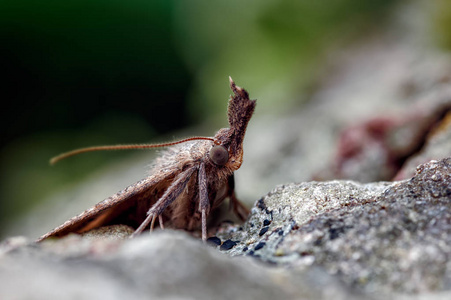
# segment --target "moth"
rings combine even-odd
[[[162,147],[170,146],[154,162],[148,177],[129,186],[80,214],[70,219],[58,227],[40,237],[38,241],[44,240],[50,237],[59,237],[72,233],[83,233],[99,227],[116,224],[124,224],[132,226],[135,230],[131,237],[138,235],[149,226],[152,231],[157,222],[162,229],[166,226],[173,228],[191,231],[201,228],[203,242],[207,240],[207,217],[215,209],[228,197],[233,211],[241,220],[245,220],[249,211],[235,196],[234,185],[234,172],[240,168],[243,160],[243,142],[246,129],[255,109],[256,100],[250,100],[248,92],[244,89],[237,86],[229,76],[230,87],[233,92],[228,104],[228,118],[229,128],[222,128],[212,137],[194,137],[170,143],[161,144],[104,146],[84,148],[64,153],[54,158],[51,162],[55,162],[64,158],[77,154],[92,151],[118,149],[136,149]]]

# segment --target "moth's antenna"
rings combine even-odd
[[[193,137],[173,142],[153,144],[140,144],[122,145],[96,146],[77,149],[67,152],[61,154],[54,157],[50,159],[50,164],[52,165],[63,159],[76,155],[87,152],[109,150],[120,150],[141,149],[145,149],[163,147],[171,146],[182,143],[194,140],[207,140],[214,141],[214,139],[209,137]]]

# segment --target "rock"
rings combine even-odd
[[[317,179],[353,179],[363,182],[370,182],[395,179],[399,180],[412,177],[415,172],[408,172],[402,177],[406,167],[403,166],[406,160],[431,147],[427,147],[433,140],[437,140],[436,135],[449,135],[450,128],[446,116],[451,114],[451,86],[447,86],[440,89],[440,93],[435,92],[421,108],[416,107],[398,115],[388,116],[376,116],[362,122],[346,128],[341,132],[338,142],[337,149],[333,163],[327,170],[317,175]],[[435,153],[429,153],[429,159],[415,160],[416,164],[424,163],[434,158],[438,159],[446,157],[449,153],[451,146],[449,141],[447,144],[434,144]]]
[[[451,151],[451,111],[448,111],[444,117],[440,121],[429,134],[426,138],[424,146],[416,154],[409,157],[395,177],[395,180],[407,179],[413,176],[418,165],[434,159],[441,159],[450,155]]]
[[[74,235],[58,240],[51,240],[38,244],[30,243],[24,246],[22,242],[16,247],[1,245],[0,250],[9,249],[0,258],[0,299],[169,299],[328,299],[332,295],[337,299],[357,299],[356,294],[350,292],[337,281],[322,270],[316,269],[303,273],[261,264],[249,257],[232,258],[225,255],[180,231],[165,230],[133,239],[120,240],[116,239],[88,238]]]
[[[337,276],[348,285],[368,293],[377,291],[389,293],[398,292],[416,293],[451,289],[451,194],[451,157],[440,161],[434,161],[418,166],[416,176],[406,181],[364,184],[348,181],[314,182],[280,186],[264,197],[257,201],[247,222],[242,226],[228,226],[218,231],[218,237],[222,240],[240,241],[233,248],[224,252],[236,256],[253,256],[262,261],[297,269],[309,269],[315,266],[320,267]],[[271,223],[262,235],[262,230],[268,223],[267,219]]]

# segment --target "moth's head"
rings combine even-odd
[[[240,87],[236,86],[232,79],[229,76],[230,86],[234,94],[229,100],[228,111],[228,119],[230,127],[221,129],[217,132],[214,138],[214,146],[210,149],[209,157],[212,162],[218,165],[227,167],[234,171],[240,168],[243,158],[243,143],[244,137],[248,123],[255,109],[256,104],[256,100],[250,100],[247,91]]]

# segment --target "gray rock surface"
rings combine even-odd
[[[27,243],[25,239],[17,239],[6,241],[0,246],[0,299],[6,299],[328,299],[333,295],[335,299],[359,299],[336,280],[319,269],[306,272],[289,272],[283,268],[260,264],[250,257],[234,258],[224,255],[181,232],[166,230],[134,239],[90,238],[86,239],[79,236],[69,236],[58,241],[47,241],[40,244]]]
[[[232,249],[225,251],[232,255],[244,255],[256,257],[263,261],[302,269],[317,266],[325,268],[330,274],[334,274],[349,285],[369,293],[374,292],[403,292],[414,293],[438,290],[451,290],[451,158],[432,162],[418,166],[416,175],[408,180],[390,183],[361,184],[349,181],[313,182],[281,186],[257,201],[247,222],[242,226],[225,226],[217,235],[223,240],[231,240],[237,243]]]

